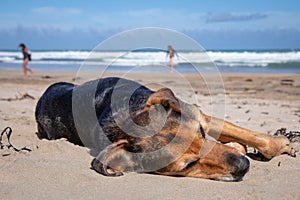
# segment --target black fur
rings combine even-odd
[[[114,142],[124,138],[125,136],[128,141],[135,139],[127,135],[119,128],[114,119],[114,115],[120,115],[124,114],[122,109],[129,103],[129,109],[131,114],[143,109],[148,98],[154,92],[135,82],[129,80],[117,78],[105,78],[88,82],[78,86],[68,83],[61,82],[51,85],[42,96],[37,103],[35,115],[38,126],[38,132],[37,134],[39,138],[51,139],[66,138],[71,142],[75,144],[88,146],[92,147],[99,144],[92,144],[94,141],[82,141],[82,134],[92,134],[96,141],[100,136],[95,132],[99,129],[91,118],[89,111],[95,111],[98,123],[106,136],[109,138],[110,142]],[[76,126],[74,120],[74,109],[76,109],[75,115],[81,115],[77,117]],[[114,91],[114,102],[110,102]],[[72,101],[72,97],[76,97],[76,101]],[[115,108],[113,112],[112,108],[112,103]]]

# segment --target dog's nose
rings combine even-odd
[[[229,154],[227,158],[227,162],[233,167],[232,175],[242,178],[249,170],[250,164],[249,160],[244,156],[237,155],[231,154]]]

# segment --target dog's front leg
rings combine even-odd
[[[96,158],[94,158],[91,164],[92,169],[93,169],[99,173],[106,176],[122,176],[123,172],[138,171],[139,171],[139,163],[134,153],[133,153],[126,151],[126,146],[129,143],[125,140],[120,140],[120,141],[113,143],[102,150]]]
[[[206,123],[203,127],[206,129],[206,133],[213,137],[222,142],[235,142],[250,146],[255,148],[268,159],[270,159],[274,157],[285,153],[295,157],[295,150],[289,146],[290,142],[286,137],[282,136],[272,136],[265,134],[255,132],[242,128],[231,123],[217,118],[206,115],[204,116]]]

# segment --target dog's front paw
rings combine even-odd
[[[293,157],[296,157],[296,151],[290,146],[290,142],[287,137],[283,136],[267,136],[264,138],[265,144],[259,148],[257,148],[258,150],[265,158],[269,160],[273,158],[282,154],[287,154]]]
[[[287,137],[283,136],[275,136],[273,137],[275,142],[277,146],[277,155],[275,156],[283,154],[287,154],[293,157],[296,157],[296,153],[297,151],[293,148],[290,146],[290,142]]]
[[[102,162],[95,158],[94,158],[92,162],[91,163],[91,168],[95,170],[97,172],[103,175],[108,176],[115,177],[124,175],[123,174],[123,173],[119,171],[115,170],[111,168],[109,168],[106,166],[104,166]]]

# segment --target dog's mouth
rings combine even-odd
[[[238,182],[243,180],[243,176],[228,175],[224,176],[222,176],[215,179],[213,180],[228,182]]]

